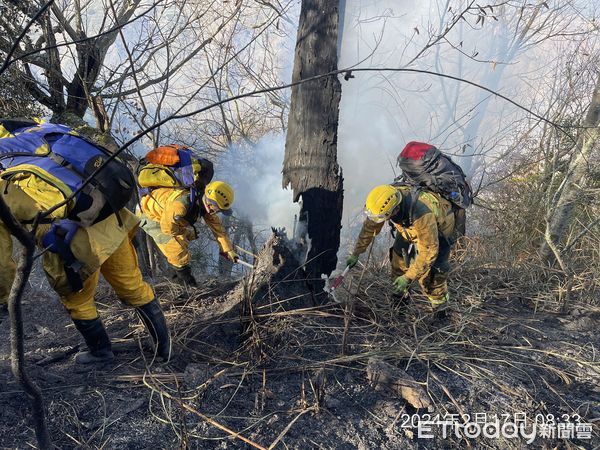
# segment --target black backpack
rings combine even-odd
[[[407,144],[398,157],[397,162],[402,171],[402,175],[395,181],[404,182],[409,185],[423,188],[439,194],[459,208],[466,209],[474,202],[471,188],[462,169],[446,155],[432,145],[413,141]]]
[[[397,162],[403,173],[395,181],[396,185],[404,184],[412,187],[413,204],[411,206],[408,220],[412,223],[412,216],[419,189],[426,189],[438,194],[452,203],[454,207],[455,221],[455,239],[465,234],[466,228],[466,216],[465,209],[473,204],[473,196],[471,188],[462,169],[446,155],[432,145],[419,142],[411,141],[405,147],[397,158]]]

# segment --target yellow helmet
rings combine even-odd
[[[380,185],[371,190],[367,197],[365,207],[365,212],[369,219],[378,223],[382,222],[390,218],[393,214],[396,208],[400,203],[402,199],[401,191],[390,185]]]
[[[234,201],[234,190],[230,185],[222,181],[213,181],[206,186],[204,195],[205,199],[216,204],[219,210],[224,212],[230,210],[231,207]]]

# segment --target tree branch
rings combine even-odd
[[[33,50],[20,54],[16,57],[8,62],[7,67],[17,61],[42,52],[53,49],[80,43],[95,39],[117,31],[121,28],[132,23],[142,17],[143,17],[151,11],[158,5],[165,0],[158,0],[139,15],[134,17],[126,22],[117,24],[116,26],[110,29],[92,36],[79,39],[67,42],[50,45],[46,47]],[[7,69],[0,70],[0,74]]]
[[[44,13],[54,2],[54,0],[48,0],[42,7],[31,19],[14,42],[13,45],[7,54],[7,55],[3,64],[0,68],[0,75],[5,71],[12,62],[11,60],[12,56],[18,47],[20,42],[25,36],[29,29]]]
[[[109,98],[118,97],[130,95],[163,81],[170,77],[201,51],[207,45],[211,43],[214,38],[237,14],[241,6],[241,2],[231,15],[223,22],[211,36],[203,41],[178,64],[167,70],[160,76],[150,80],[134,88],[124,91],[120,91],[113,94],[106,94],[102,97]]]
[[[37,385],[30,380],[26,369],[24,351],[24,337],[21,301],[32,267],[35,248],[35,242],[31,233],[27,232],[16,220],[1,195],[0,198],[0,218],[7,227],[9,231],[23,246],[19,259],[16,275],[8,299],[8,307],[10,316],[11,332],[11,371],[23,388],[31,404],[36,436],[39,448],[44,450],[53,448],[46,423],[43,396]]]
[[[317,75],[286,84],[276,86],[236,95],[184,114],[174,114],[156,123],[129,140],[114,153],[82,183],[82,185],[67,198],[41,214],[41,218],[46,217],[54,211],[70,202],[81,190],[85,188],[108,163],[116,158],[126,149],[146,135],[150,133],[157,128],[171,121],[190,117],[217,107],[223,104],[241,99],[288,88],[328,77],[337,76],[348,71],[357,72],[398,72],[417,73],[430,75],[447,78],[468,84],[491,93],[500,98],[527,112],[540,120],[553,126],[571,140],[577,142],[562,126],[544,117],[539,115],[511,99],[486,87],[465,79],[449,75],[426,70],[403,68],[345,68]]]

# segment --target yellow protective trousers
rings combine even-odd
[[[82,290],[73,293],[64,270],[64,263],[58,254],[47,252],[43,254],[43,267],[50,284],[60,297],[73,319],[93,319],[97,317],[94,295],[97,286],[100,273],[102,273],[124,303],[133,306],[141,306],[151,301],[155,297],[152,288],[143,280],[135,251],[130,241],[137,228],[139,219],[125,208],[119,211],[120,222],[114,214],[92,226],[79,228],[70,245],[73,254],[84,265],[79,272],[84,286]],[[50,190],[40,190],[39,182],[33,183],[32,178],[20,182],[0,181],[0,194],[17,220],[30,222],[38,212],[46,209],[62,199],[61,193],[54,193],[54,197],[45,204],[38,199],[51,199],[47,194]],[[12,239],[5,225],[0,220],[0,303],[5,303],[15,276],[15,263],[12,257]],[[39,227],[36,234],[36,240],[39,245],[45,232],[49,230],[50,224],[44,224]],[[59,216],[51,219],[61,219]]]
[[[61,301],[69,313],[72,319],[85,320],[96,319],[98,315],[94,299],[95,292],[98,284],[100,274],[102,274],[108,283],[112,286],[120,300],[131,307],[139,307],[151,302],[154,298],[154,293],[149,284],[143,281],[135,250],[130,239],[126,238],[114,253],[101,265],[99,269],[85,280],[83,289],[77,292],[61,296]]]
[[[430,267],[428,271],[417,280],[423,292],[428,298],[434,308],[440,306],[445,303],[449,298],[447,279],[450,267],[448,259],[450,254],[451,246],[444,238],[440,238],[439,252],[434,264]],[[407,273],[415,260],[414,249],[410,253],[410,242],[406,241],[397,235],[394,245],[390,250],[391,272],[392,280]]]
[[[170,265],[177,268],[181,268],[190,264],[190,256],[189,247],[192,236],[188,234],[178,234],[170,235],[162,232],[161,227],[159,223],[150,219],[142,214],[140,225],[144,232],[151,236],[155,243]]]

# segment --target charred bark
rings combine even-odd
[[[433,405],[425,389],[411,376],[400,368],[391,365],[382,360],[373,357],[368,360],[366,370],[368,379],[373,388],[377,391],[383,391],[395,396],[405,399],[410,405],[417,409],[425,408],[430,409]]]
[[[311,244],[305,269],[309,280],[319,280],[322,273],[329,274],[336,268],[340,237],[343,197],[343,181],[342,172],[337,162],[337,133],[341,87],[338,77],[330,76],[292,87],[290,110],[283,168],[283,187],[292,186],[295,203],[302,197],[302,207],[300,218],[305,224]],[[338,2],[325,0],[303,0],[298,31],[292,80],[296,81],[337,70],[337,50],[339,7]]]

